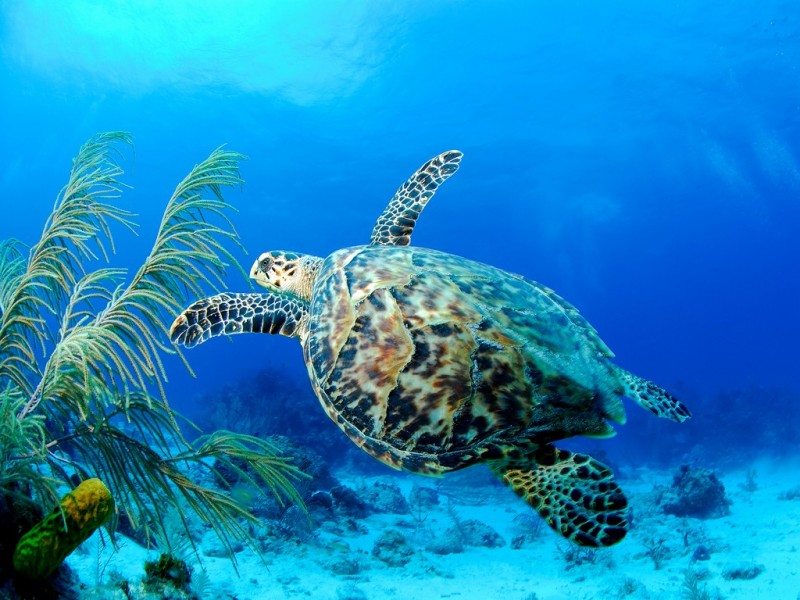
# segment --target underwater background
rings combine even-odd
[[[367,552],[360,568],[322,568],[315,585],[260,568],[257,586],[236,588],[256,575],[244,560],[224,590],[232,597],[418,598],[796,598],[800,591],[793,535],[799,532],[800,339],[800,6],[790,1],[523,2],[519,1],[343,2],[6,0],[0,6],[0,238],[36,243],[80,146],[98,131],[128,131],[134,148],[123,152],[124,207],[139,215],[138,236],[116,227],[114,265],[135,270],[147,256],[167,199],[190,168],[220,145],[249,157],[240,164],[244,185],[224,192],[243,250],[233,254],[245,272],[263,250],[284,249],[324,256],[339,248],[366,243],[376,219],[398,186],[427,159],[451,148],[465,153],[458,173],[441,188],[418,222],[412,242],[496,266],[548,285],[579,309],[617,356],[614,362],[667,388],[689,406],[694,417],[682,425],[658,420],[627,401],[628,421],[614,439],[570,442],[613,465],[624,487],[643,496],[676,484],[690,470],[725,484],[728,512],[677,515],[707,537],[694,542],[655,507],[635,525],[613,567],[594,559],[554,559],[555,535],[504,547],[497,564],[522,564],[528,581],[499,567],[470,579],[489,560],[482,554],[438,553],[408,542],[432,569],[408,570]],[[205,430],[249,428],[244,434],[289,436],[353,489],[394,486],[405,494],[437,481],[397,474],[355,449],[326,417],[314,398],[298,342],[284,337],[247,335],[211,341],[185,353],[196,378],[172,355],[165,360],[169,404]],[[314,547],[313,532],[277,554],[327,564],[341,546]],[[247,277],[230,268],[224,286],[231,291],[251,291]],[[339,538],[358,537],[359,527],[383,530],[381,524],[354,525]],[[697,563],[709,572],[690,581],[684,573]],[[480,472],[467,488],[485,486],[500,495]],[[727,577],[730,564],[761,570]],[[526,507],[509,495],[501,499],[522,514]],[[551,569],[535,557],[543,545]],[[694,556],[702,545],[712,560]]]

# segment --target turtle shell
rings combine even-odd
[[[613,354],[576,310],[547,287],[485,264],[434,250],[402,246],[363,246],[336,251],[325,260],[313,288],[307,337],[303,341],[304,355],[312,383],[326,411],[355,443],[389,465],[422,473],[437,473],[466,466],[482,459],[498,458],[530,442],[546,443],[574,435],[608,433],[598,398],[616,395],[620,389],[607,358]]]

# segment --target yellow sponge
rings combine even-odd
[[[108,489],[99,479],[94,478],[83,481],[77,488],[63,496],[59,506],[52,513],[23,536],[17,545],[13,558],[14,569],[20,574],[30,579],[40,579],[48,577],[74,549],[84,541],[99,527],[106,522],[113,512],[115,504]]]

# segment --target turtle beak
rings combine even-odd
[[[264,270],[259,267],[261,267],[261,263],[260,259],[255,261],[250,271],[250,278],[255,281],[258,285],[271,289],[267,275]]]
[[[253,264],[250,271],[250,278],[256,280],[258,280],[259,272],[259,262],[261,262],[257,259]]]

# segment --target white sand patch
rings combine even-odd
[[[583,554],[580,564],[566,556],[570,547],[545,526],[537,537],[514,550],[511,541],[522,533],[519,516],[532,513],[512,492],[500,487],[464,487],[464,504],[454,492],[449,510],[446,497],[422,515],[377,514],[357,521],[366,528],[365,534],[331,526],[319,527],[312,542],[284,541],[266,554],[267,566],[249,549],[238,553],[238,576],[226,558],[202,558],[209,579],[202,596],[210,598],[264,599],[309,598],[324,600],[438,599],[563,600],[618,598],[669,600],[691,598],[684,586],[687,569],[705,574],[698,587],[726,599],[796,599],[800,590],[800,500],[779,500],[777,496],[800,483],[790,479],[786,464],[765,462],[720,475],[732,504],[729,517],[702,520],[658,514],[647,516],[642,494],[652,490],[654,483],[670,485],[671,472],[639,470],[620,482],[630,496],[634,512],[633,529],[623,542],[609,549]],[[126,578],[133,586],[142,580],[144,559],[158,556],[125,539],[118,553],[107,545],[98,549],[97,534],[67,560],[89,591],[110,578]],[[461,554],[436,555],[424,549],[427,541],[454,526],[454,513],[459,520],[477,519],[494,528],[506,542],[499,548],[466,547]],[[388,528],[398,530],[414,548],[413,558],[403,567],[390,567],[371,556],[376,539]],[[752,580],[726,580],[722,574],[734,564],[761,564],[765,570]],[[435,486],[438,481],[414,476],[390,474],[378,479],[398,485],[407,497],[413,485]],[[657,568],[646,547],[657,539],[668,550]],[[372,481],[341,473],[340,478],[350,486],[371,485]],[[692,555],[701,543],[710,549],[709,560],[693,560]],[[743,491],[748,469],[755,469],[756,490]],[[359,565],[351,575],[332,565],[344,563]]]

